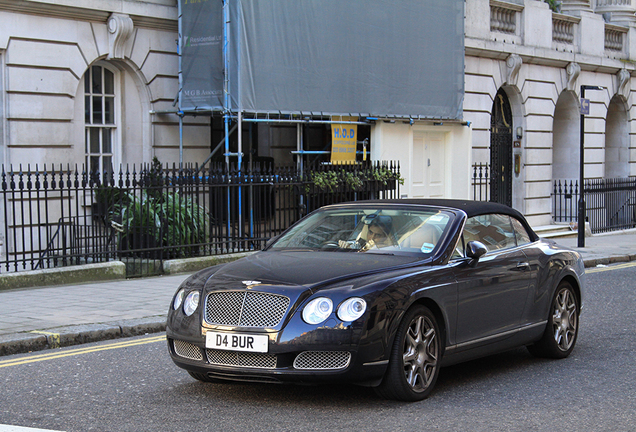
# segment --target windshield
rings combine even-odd
[[[431,254],[444,234],[452,215],[446,212],[434,209],[428,210],[408,210],[364,207],[363,208],[329,209],[314,213],[299,222],[277,240],[269,249],[299,249],[347,252],[369,252],[398,253],[402,252]]]

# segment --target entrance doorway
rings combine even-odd
[[[415,198],[425,197],[432,198],[441,198],[445,196],[445,165],[446,167],[445,155],[444,134],[440,132],[417,132],[413,134],[412,158],[411,163],[412,183],[411,196]]]
[[[513,152],[512,115],[511,105],[507,96],[503,89],[499,89],[494,101],[491,115],[490,146],[491,182],[490,183],[490,200],[496,202],[512,206],[512,182],[513,178],[512,171]]]

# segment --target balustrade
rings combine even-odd
[[[624,43],[624,36],[628,29],[618,26],[614,26],[607,24],[605,27],[605,49],[611,51],[616,51],[618,52],[623,51]]]
[[[490,9],[491,13],[490,25],[491,31],[510,34],[517,34],[517,10],[514,8],[510,8],[500,2],[496,4],[491,3]]]
[[[574,30],[575,22],[569,17],[562,15],[553,14],[553,41],[556,42],[568,44],[573,44],[574,40]]]

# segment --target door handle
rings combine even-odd
[[[516,267],[516,269],[522,271],[526,271],[530,270],[530,266],[528,262],[519,262]]]

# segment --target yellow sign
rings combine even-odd
[[[340,124],[331,124],[332,134],[331,163],[353,163],[356,161],[357,139],[357,125],[344,123]],[[334,117],[333,120],[346,122],[347,121],[357,121],[358,117],[349,117],[343,116],[339,118]]]

